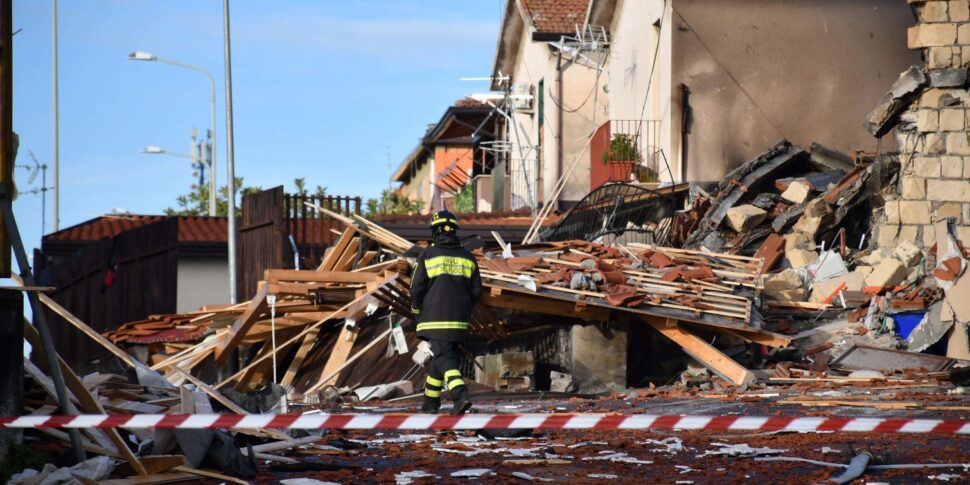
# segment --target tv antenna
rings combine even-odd
[[[35,183],[38,173],[42,174],[40,187],[36,187],[29,190],[18,192],[23,195],[41,194],[41,217],[42,235],[46,234],[46,196],[48,191],[53,189],[53,186],[46,186],[46,173],[48,166],[39,162],[32,151],[28,149],[28,154],[34,165],[24,164],[17,164],[16,167],[26,169],[30,171],[27,181],[27,185]]]

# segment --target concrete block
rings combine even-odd
[[[786,260],[787,260],[792,268],[799,268],[815,262],[818,260],[818,254],[815,250],[799,249],[794,249],[790,251],[786,250],[785,255]]]
[[[865,274],[853,271],[845,275],[821,281],[818,281],[813,284],[810,301],[818,303],[822,302],[835,292],[844,282],[846,291],[862,291],[864,287]],[[871,268],[866,267],[869,271],[871,274]]]
[[[939,121],[939,129],[943,131],[959,131],[964,129],[965,123],[965,110],[962,108],[948,108],[940,110]]]
[[[941,154],[945,152],[947,148],[947,137],[942,133],[928,133],[924,135],[923,152],[928,155],[935,154]],[[970,151],[970,145],[966,150]],[[950,134],[956,134],[955,132]]]
[[[928,51],[927,60],[927,67],[930,69],[939,69],[952,67],[954,65],[953,60],[953,54],[954,48],[949,46],[945,46],[941,47],[930,47],[925,51]]]
[[[899,212],[900,222],[904,224],[931,224],[930,209],[930,203],[927,201],[899,201]]]
[[[963,205],[958,203],[946,203],[939,206],[934,212],[936,218],[952,218],[956,219],[958,225],[963,221]]]
[[[920,95],[918,105],[920,108],[933,110],[940,108],[939,100],[943,94],[949,93],[954,90],[928,87],[928,88],[924,89]]]
[[[966,47],[962,47],[960,55],[960,65],[966,66],[970,64],[970,48]]]
[[[963,168],[964,169],[963,176],[965,178],[970,178],[970,157],[964,157],[964,161]]]
[[[627,325],[612,324],[606,327],[595,325],[575,325],[571,327],[570,338],[571,357],[570,362],[570,373],[576,380],[579,392],[599,392],[610,389],[621,389],[626,387],[627,355]]]
[[[921,109],[916,112],[916,118],[917,128],[919,132],[935,132],[939,130],[939,110],[935,109]]]
[[[970,44],[970,24],[965,24],[958,27],[957,32],[957,42],[962,45],[966,45]]]
[[[949,0],[948,11],[950,21],[959,22],[970,20],[970,3],[966,0]]]
[[[921,239],[923,248],[928,248],[932,247],[935,242],[934,230],[933,230],[932,226],[923,226],[922,231],[922,235]]]
[[[938,201],[970,202],[970,181],[966,180],[943,180],[929,179],[927,182],[927,196],[929,200]]]
[[[959,226],[956,228],[957,238],[965,247],[970,246],[970,226]]]
[[[862,281],[864,287],[864,282],[865,278],[869,276],[873,271],[873,267],[864,265],[857,265],[851,274],[853,273],[857,275]]]
[[[908,267],[912,267],[918,263],[923,257],[923,253],[916,245],[909,241],[899,241],[893,252],[893,257]]]
[[[907,273],[906,268],[900,261],[890,257],[883,260],[873,267],[873,271],[865,280],[865,286],[870,287],[891,287],[897,285],[905,279]]]
[[[950,20],[948,16],[948,2],[944,1],[926,1],[919,10],[919,17],[921,22],[926,23],[933,23],[946,22]]]
[[[796,204],[801,204],[807,201],[812,195],[813,189],[808,183],[800,181],[791,182],[788,187],[781,195],[781,197]]]
[[[900,224],[899,201],[891,200],[885,202],[884,208],[885,218],[885,222],[889,224]]]
[[[919,234],[919,226],[907,225],[902,225],[899,229],[899,235],[898,233],[897,243],[904,240],[913,241],[918,240]]]
[[[943,156],[941,159],[941,175],[946,178],[962,178],[963,174],[963,157],[959,156]]]
[[[903,177],[901,185],[901,194],[904,200],[925,200],[926,196],[925,183],[925,179],[918,177]]]
[[[929,72],[930,85],[934,87],[946,88],[955,87],[961,87],[965,85],[967,81],[967,72],[965,68],[957,67],[949,67],[951,68],[933,69]]]
[[[766,275],[763,284],[765,293],[770,295],[781,291],[803,289],[803,283],[800,275],[793,269],[785,269],[779,273]]]
[[[939,177],[941,176],[941,161],[940,157],[930,156],[918,156],[913,158],[912,168],[912,172],[915,176],[928,178]]]
[[[498,390],[527,390],[532,387],[535,364],[533,353],[529,351],[509,351],[499,354],[493,354],[476,357],[477,365],[475,381]]]
[[[970,155],[970,141],[968,141],[967,132],[951,132],[946,134],[946,151],[948,154],[961,155]]]
[[[946,46],[953,45],[957,40],[957,24],[953,23],[938,23],[934,24],[919,24],[908,29],[907,34],[908,40],[907,44],[909,49],[916,49],[934,46]]]
[[[738,206],[727,210],[726,218],[728,225],[731,229],[738,233],[750,230],[764,221],[767,216],[767,212],[759,208],[749,204]]]
[[[803,233],[799,232],[791,232],[783,236],[785,243],[785,252],[795,249],[813,249],[815,245],[813,240]]]
[[[889,258],[893,258],[893,251],[889,247],[880,245],[881,246],[872,251],[858,260],[864,265],[872,267],[878,264],[882,261]]]
[[[891,225],[883,224],[879,226],[878,233],[876,239],[878,247],[890,247],[894,246],[898,235],[899,229],[899,225]]]

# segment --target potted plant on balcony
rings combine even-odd
[[[636,146],[634,136],[627,134],[614,134],[611,139],[609,150],[603,153],[602,158],[602,162],[608,165],[610,170],[609,181],[629,181],[634,173],[634,169],[638,165],[642,158]]]

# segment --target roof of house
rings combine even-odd
[[[113,237],[132,229],[172,217],[177,217],[179,224],[178,236],[180,243],[210,243],[227,242],[228,221],[227,217],[185,216],[146,215],[103,215],[47,235],[43,240],[53,241],[91,242]]]
[[[523,3],[530,16],[536,32],[557,34],[574,33],[576,29],[576,24],[584,24],[590,0],[524,0]]]
[[[408,182],[416,169],[420,167],[428,158],[422,156],[431,145],[471,145],[475,142],[470,136],[473,130],[472,126],[477,126],[488,117],[492,110],[492,107],[474,100],[464,98],[458,100],[444,112],[440,120],[429,128],[419,143],[408,155],[392,175],[391,180],[395,182]],[[478,134],[483,135],[485,139],[491,139],[491,134],[489,130],[485,129]]]
[[[502,90],[500,78],[512,74],[522,42],[537,41],[556,41],[564,34],[575,34],[577,25],[585,25],[591,0],[507,0],[505,6],[493,64],[491,90]]]

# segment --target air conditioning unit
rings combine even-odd
[[[517,83],[512,86],[510,97],[512,105],[514,110],[519,112],[532,113],[534,106],[534,86],[528,83]]]

